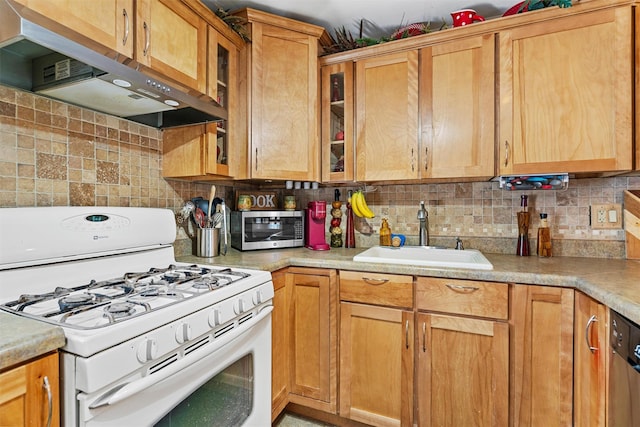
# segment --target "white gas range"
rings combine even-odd
[[[273,286],[270,273],[264,271],[179,263],[175,261],[172,244],[176,234],[174,214],[166,209],[98,207],[0,208],[0,310],[54,324],[63,328],[67,343],[61,350],[61,376],[63,425],[175,425],[185,421],[195,425],[268,425],[270,421],[271,321]],[[223,397],[235,396],[233,404],[215,405]]]

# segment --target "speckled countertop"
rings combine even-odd
[[[230,249],[228,255],[211,258],[201,258],[193,256],[185,256],[176,258],[181,262],[261,269],[271,271],[290,266],[328,268],[451,278],[570,287],[580,290],[634,321],[640,324],[640,262],[617,259],[559,257],[548,258],[520,257],[513,255],[484,254],[494,266],[494,270],[474,270],[443,268],[430,268],[402,265],[364,263],[352,261],[353,256],[363,251],[363,248],[351,249],[332,249],[328,251],[313,251],[303,248],[242,252]],[[62,329],[45,323],[0,312],[0,371],[64,346],[65,340]]]
[[[363,248],[349,249],[340,248],[327,251],[314,251],[302,248],[254,251],[242,252],[230,249],[227,255],[210,258],[201,258],[193,256],[178,257],[178,261],[184,262],[254,268],[272,271],[289,266],[328,268],[439,277],[515,283],[571,287],[581,291],[640,324],[640,261],[616,259],[564,257],[540,258],[536,256],[520,257],[514,255],[484,254],[494,266],[494,270],[475,270],[444,268],[429,268],[413,266],[356,262],[352,260],[353,256],[363,251]]]
[[[65,343],[65,339],[64,334],[61,328],[40,321],[24,318],[16,315],[0,312],[0,370],[16,365],[20,364],[26,361],[62,347]]]

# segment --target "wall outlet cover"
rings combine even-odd
[[[608,203],[610,204],[595,204],[591,205],[591,209],[590,216],[592,229],[617,229],[622,228],[621,204]]]

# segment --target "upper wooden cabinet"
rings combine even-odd
[[[632,96],[634,65],[632,8],[627,6],[606,9],[560,17],[498,32],[500,65],[499,86],[500,133],[498,144],[500,173],[604,172],[630,170],[632,166]]]
[[[420,76],[421,144],[419,165],[421,178],[464,178],[487,179],[495,175],[494,158],[494,130],[495,126],[494,113],[494,73],[495,39],[493,34],[486,34],[438,44],[421,49],[420,56]]]
[[[183,178],[204,181],[226,179],[238,175],[242,168],[242,163],[247,157],[243,155],[242,144],[242,122],[239,117],[240,110],[238,84],[238,68],[239,48],[210,25],[207,30],[208,36],[206,94],[217,101],[228,113],[227,118],[216,122],[166,129],[163,135],[163,176],[170,178]]]
[[[318,53],[318,42],[324,32],[323,28],[251,9],[245,9],[237,13],[250,23],[251,42],[247,49],[246,67],[248,111],[248,145],[250,169],[247,173],[247,178],[260,179],[282,179],[302,181],[320,181],[320,151]]]
[[[408,180],[419,178],[418,103],[418,50],[409,51],[359,60],[356,64],[356,180],[363,181]]]
[[[327,66],[321,68],[321,87],[322,123],[321,140],[322,160],[321,173],[323,182],[336,182],[353,181],[354,177],[354,93],[353,62],[349,61]]]
[[[135,60],[155,74],[171,79],[178,84],[201,93],[207,93],[207,22],[183,3],[173,0],[136,0],[136,35]]]
[[[133,58],[135,22],[133,0],[101,0],[97,1],[69,0],[52,1],[48,0],[15,0],[15,1],[69,29],[111,50],[122,54],[129,58]]]

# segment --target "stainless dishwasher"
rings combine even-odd
[[[610,362],[609,386],[608,425],[615,427],[635,427],[640,426],[640,326],[611,309],[610,316],[611,321],[610,336],[610,344],[612,351]]]

